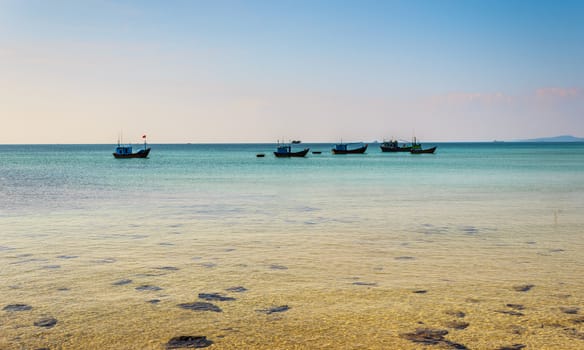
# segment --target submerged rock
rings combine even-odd
[[[498,313],[505,314],[513,316],[524,316],[524,314],[520,312],[516,311],[502,310],[497,310],[496,312]]]
[[[394,258],[396,260],[414,260],[417,258],[410,256],[399,256]]]
[[[468,348],[461,344],[450,341],[443,337],[448,334],[448,330],[440,330],[432,329],[420,328],[415,331],[410,333],[406,333],[400,334],[400,337],[411,341],[415,343],[418,343],[426,345],[439,345],[442,347],[453,349],[468,350]]]
[[[579,308],[577,307],[560,307],[560,309],[563,313],[568,314],[578,314],[579,310]]]
[[[379,285],[375,282],[367,282],[357,281],[352,283],[353,285],[364,286],[376,286]]]
[[[222,312],[222,309],[215,305],[210,303],[204,302],[194,302],[192,303],[186,303],[178,304],[179,307],[187,310],[200,311]]]
[[[43,318],[39,320],[34,322],[34,325],[38,327],[49,328],[50,328],[54,327],[57,323],[58,322],[57,319],[49,317],[45,318]]]
[[[204,336],[178,336],[169,340],[166,345],[166,349],[194,348],[204,348],[209,346],[213,344],[213,341],[209,340]]]
[[[234,287],[227,288],[224,290],[231,292],[238,292],[236,293],[246,292],[248,289],[242,286],[236,286]]]
[[[427,292],[427,290],[414,290],[413,293],[418,294],[426,294]]]
[[[172,266],[161,266],[163,267],[158,267],[155,269],[162,270],[171,271],[175,271],[179,270],[179,268]]]
[[[44,269],[58,269],[62,267],[59,265],[46,265],[41,267]]]
[[[523,310],[526,308],[521,304],[506,304],[506,306],[515,310]]]
[[[79,257],[75,255],[59,255],[61,256],[57,256],[57,258],[62,259],[74,259]]]
[[[463,312],[461,311],[451,310],[447,310],[449,311],[445,311],[445,313],[451,316],[454,316],[459,318],[463,318],[467,315]]]
[[[526,347],[526,345],[522,344],[512,344],[514,345],[504,346],[497,348],[497,350],[520,350]]]
[[[138,291],[158,291],[162,290],[162,288],[157,286],[149,285],[144,285],[134,288]]]
[[[513,286],[513,288],[515,291],[522,292],[526,292],[532,289],[535,286],[532,284],[524,284],[526,285],[521,285]]]
[[[288,267],[281,265],[275,264],[271,264],[269,268],[275,270],[287,270],[288,268]]]
[[[468,322],[456,321],[450,321],[445,323],[446,327],[454,329],[461,330],[466,329],[469,325],[469,323]]]
[[[269,314],[283,312],[287,311],[291,308],[287,305],[283,305],[281,306],[275,306],[267,309],[263,309],[257,310],[255,311],[259,312],[267,314]]]
[[[199,293],[198,296],[199,298],[210,301],[232,301],[236,300],[235,298],[231,297],[224,296],[218,293]]]
[[[3,309],[4,311],[15,312],[24,311],[28,311],[32,309],[32,306],[25,304],[8,304],[10,305],[6,305]]]
[[[118,286],[125,285],[132,283],[132,280],[130,279],[123,279],[112,283],[112,285]]]

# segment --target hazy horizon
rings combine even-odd
[[[175,1],[171,2],[109,1],[0,1],[0,114],[2,121],[0,144],[113,144],[122,130],[127,141],[138,143],[145,132],[152,143],[272,143],[280,139],[300,139],[305,142],[368,141],[395,138],[409,140],[414,135],[423,142],[470,142],[507,141],[566,135],[584,135],[584,13],[584,2],[432,1]]]

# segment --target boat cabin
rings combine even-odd
[[[277,149],[276,153],[281,154],[286,154],[291,153],[291,146],[287,145],[279,145],[277,148]]]
[[[118,145],[115,150],[115,154],[118,155],[131,155],[132,153],[132,146],[126,145],[127,146]]]

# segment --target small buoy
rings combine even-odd
[[[257,154],[256,153],[256,157],[260,158],[261,157],[265,157],[265,154],[261,153]]]

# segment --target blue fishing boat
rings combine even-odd
[[[144,148],[134,153],[131,145],[124,145],[120,143],[120,140],[118,140],[118,144],[113,154],[116,159],[129,158],[147,158],[151,149],[147,145],[146,139],[146,135],[143,135],[142,138],[144,141]]]
[[[357,144],[362,146],[356,148],[352,148],[348,147],[352,144],[341,143],[340,144],[336,144],[332,151],[333,154],[364,154],[369,144],[365,144],[359,143]]]
[[[280,158],[295,157],[305,157],[308,152],[309,152],[309,148],[305,148],[304,150],[300,151],[293,152],[292,149],[291,145],[285,144],[278,144],[277,149],[274,153],[275,156]]]

